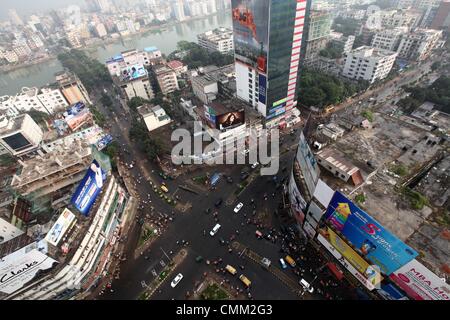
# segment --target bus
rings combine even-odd
[[[233,267],[231,265],[227,265],[225,268],[230,274],[235,275],[237,272],[237,270]]]
[[[293,258],[288,255],[285,257],[285,261],[292,267],[295,267],[296,265],[296,264]]]

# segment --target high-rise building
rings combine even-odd
[[[443,0],[437,10],[433,20],[432,20],[430,28],[433,29],[437,30],[446,28],[450,28],[450,1],[448,0]]]
[[[266,118],[266,125],[270,127],[278,125],[282,126],[289,124],[289,120],[293,108],[297,103],[296,98],[298,89],[297,84],[303,28],[306,14],[309,10],[310,2],[306,0],[232,0],[232,11],[234,38],[237,97],[247,102]]]
[[[331,31],[332,18],[330,13],[325,11],[321,11],[311,10],[307,20],[307,30],[305,27],[305,58],[304,56],[305,61],[309,61],[314,59],[318,57],[320,51],[326,47]]]
[[[19,26],[24,24],[22,19],[20,17],[15,9],[10,9],[8,12],[9,17],[12,24]]]
[[[438,43],[442,35],[442,30],[422,29],[416,29],[413,31],[402,35],[402,37],[399,46],[397,50],[399,57],[410,60],[414,60],[418,61],[426,59],[431,53]]]
[[[4,116],[0,118],[0,143],[12,156],[20,156],[36,149],[37,149],[43,138],[43,132],[36,122],[27,114],[22,114],[15,118],[9,119]]]
[[[179,21],[184,21],[186,18],[184,10],[183,0],[176,0],[172,3],[172,8],[174,18]]]

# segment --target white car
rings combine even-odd
[[[183,275],[180,273],[172,280],[171,285],[172,288],[175,288],[179,282],[183,279]]]
[[[299,284],[305,289],[303,290],[310,292],[308,293],[313,293],[314,289],[305,279],[301,279],[299,282]]]
[[[238,213],[243,206],[243,203],[241,202],[239,203],[238,203],[234,209],[234,212],[237,213]]]
[[[221,226],[220,224],[216,224],[212,230],[210,231],[210,235],[213,236],[217,233]]]
[[[259,164],[259,162],[255,162],[251,167],[253,169],[255,169]]]

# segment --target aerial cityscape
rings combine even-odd
[[[271,314],[276,300],[421,300],[450,301],[450,0],[158,0],[8,1],[0,7],[0,300],[151,300],[200,301],[217,300],[256,304],[258,314]],[[186,309],[189,304],[178,304],[177,314],[249,314],[249,309],[234,309],[225,304],[219,309]]]

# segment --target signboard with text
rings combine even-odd
[[[379,267],[384,274],[389,275],[416,257],[418,253],[387,230],[379,223],[342,194],[336,190],[325,214],[325,220],[349,242],[357,251],[363,257]]]

